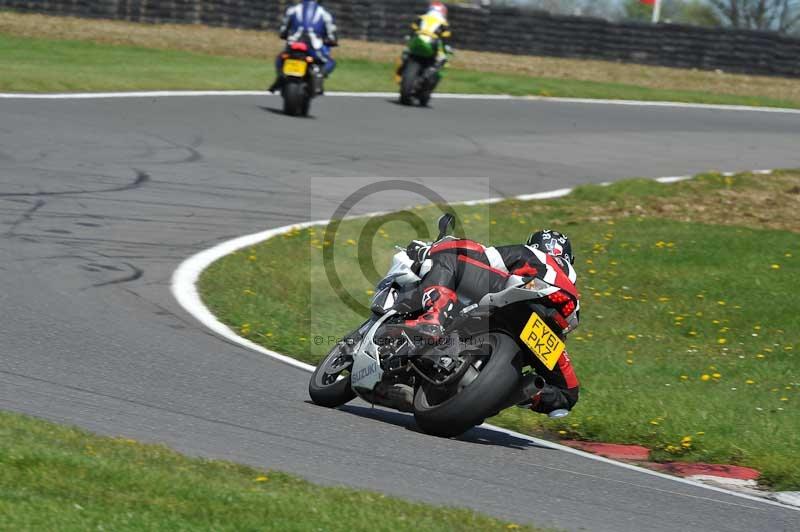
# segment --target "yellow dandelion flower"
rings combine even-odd
[[[705,297],[705,295],[703,294],[698,294],[695,296],[699,299],[704,299]]]
[[[636,336],[632,334],[630,334],[626,337],[630,340],[636,340]]]
[[[778,264],[772,264],[771,267],[771,269],[776,270],[780,269],[782,267]]]
[[[559,435],[563,435],[562,436],[567,434],[567,432],[563,430],[559,430],[558,433]]]
[[[709,381],[711,377],[707,374],[702,374],[700,378],[703,382]]]
[[[367,291],[366,289],[366,294],[370,296],[374,295],[375,294],[374,290],[368,289]]]
[[[716,302],[718,303],[717,304],[721,306],[725,306],[727,304],[724,300],[720,300]]]
[[[691,336],[696,336],[697,334],[697,332],[695,331],[690,331],[687,333]]]
[[[792,253],[787,252],[784,256],[788,258],[791,258],[792,257]]]
[[[249,257],[248,255],[248,260],[251,261],[255,261],[257,260],[257,256],[255,255],[250,255]]]
[[[681,380],[685,381],[689,379],[690,378],[686,375],[681,375],[680,378]]]
[[[712,377],[716,379],[720,379],[721,378],[721,374],[719,373],[714,373],[713,372]]]
[[[666,302],[670,301],[670,298],[665,296],[662,296],[658,298],[659,303],[660,302]]]
[[[758,353],[756,356],[757,359],[764,359],[765,357],[766,356],[761,353]]]
[[[632,365],[633,364],[633,360],[631,359],[627,359],[626,362],[628,365]]]
[[[258,483],[265,482],[266,482],[270,479],[266,476],[259,476],[254,479],[255,482],[260,482]]]
[[[755,384],[755,381],[751,379],[747,379],[744,383],[750,385]]]
[[[588,272],[590,274],[595,274],[597,273],[596,270],[592,269],[589,269]]]
[[[352,239],[349,239],[345,242],[349,245],[355,245],[356,243],[356,241]]]
[[[660,422],[656,419],[654,419],[650,421],[649,424],[656,426],[660,424]]]
[[[717,341],[718,344],[723,345],[727,343],[727,340],[724,338],[719,338]]]
[[[787,397],[782,397],[781,396],[780,401],[784,401],[785,402],[789,400],[789,398]]]
[[[511,523],[507,525],[506,528],[510,530],[515,530],[520,528],[519,524]]]

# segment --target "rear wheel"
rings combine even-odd
[[[413,103],[414,90],[416,85],[420,67],[418,63],[412,59],[408,59],[402,73],[400,93],[400,102],[404,105],[412,105]]]
[[[420,106],[425,107],[427,107],[429,103],[431,96],[431,91],[429,90],[425,90],[420,93],[418,98],[419,100]]]
[[[309,383],[309,393],[313,402],[318,405],[331,408],[341,406],[357,396],[351,387],[350,370],[353,363],[353,358],[345,352],[345,347],[341,342],[336,345],[320,363],[314,371]]]
[[[285,114],[292,116],[297,116],[302,114],[304,106],[308,106],[307,97],[306,82],[292,81],[290,80],[286,82],[283,93],[283,109]]]
[[[431,98],[431,96],[435,88],[438,84],[440,75],[434,67],[430,67],[430,69],[425,71],[425,75],[424,88],[419,91],[418,98],[420,106],[427,107]]]
[[[426,433],[443,437],[452,437],[464,433],[501,409],[519,381],[519,370],[515,359],[519,349],[515,341],[504,333],[489,332],[472,338],[470,342],[471,348],[484,353],[473,362],[479,372],[478,377],[469,377],[469,371],[464,378],[475,378],[463,387],[464,381],[449,388],[443,388],[426,383],[419,387],[414,398],[414,413],[417,424]]]

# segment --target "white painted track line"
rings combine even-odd
[[[620,100],[531,96],[519,96],[488,94],[471,94],[437,93],[434,98],[441,99],[519,101],[532,101],[581,104],[648,107],[686,108],[690,109],[795,114],[800,114],[800,109],[778,108],[735,105],[690,103],[661,101]],[[218,91],[211,90],[207,91],[149,91],[127,92],[63,93],[0,93],[0,99],[66,100],[98,99],[141,98],[227,96],[270,96],[268,92],[244,90]],[[337,97],[372,98],[397,98],[397,92],[326,92],[326,96]]]

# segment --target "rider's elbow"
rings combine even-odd
[[[574,388],[570,388],[562,391],[565,398],[568,404],[568,409],[571,410],[575,406],[578,401],[579,397],[579,393],[580,387],[576,385]]]

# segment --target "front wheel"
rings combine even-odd
[[[478,367],[479,374],[464,387],[460,385],[446,389],[426,383],[419,387],[414,398],[414,416],[419,427],[426,433],[443,437],[451,437],[460,435],[500,410],[518,383],[520,374],[515,358],[520,349],[514,340],[506,334],[495,332],[488,332],[470,339],[471,350],[475,347],[484,354],[472,364]]]
[[[314,403],[321,406],[332,408],[340,406],[352,400],[356,395],[351,386],[350,369],[353,363],[353,358],[345,352],[345,346],[340,342],[334,347],[315,369],[309,383],[309,395]]]

